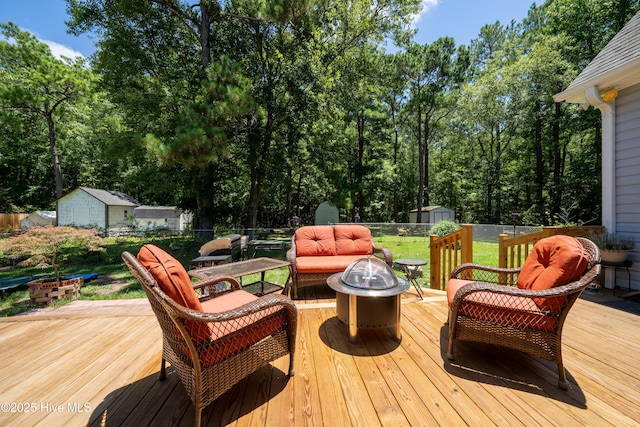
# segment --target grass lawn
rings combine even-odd
[[[173,237],[147,237],[145,238],[109,238],[104,252],[97,255],[89,255],[82,258],[71,259],[61,267],[61,274],[98,273],[98,278],[82,286],[79,299],[86,300],[145,298],[144,292],[121,260],[121,254],[124,250],[136,254],[144,243],[152,243],[168,251],[188,269],[190,260],[198,256],[198,250],[203,242],[195,241],[191,238]],[[382,235],[374,238],[375,245],[391,249],[394,259],[403,258],[421,258],[429,261],[428,239],[423,236],[414,236]],[[24,286],[14,290],[10,290],[4,293],[0,302],[0,317],[12,316],[38,307],[30,304],[28,289]],[[474,263],[498,266],[498,243],[474,242]],[[0,269],[0,279],[6,279],[33,275],[52,274],[53,268],[21,268],[6,266]],[[289,271],[285,268],[266,272],[265,280],[281,284],[287,279]],[[423,267],[424,273],[420,283],[426,287],[429,275],[429,268],[428,264]],[[259,274],[243,277],[243,283],[250,283],[259,279]],[[54,307],[68,304],[68,299],[54,303]],[[284,253],[269,255],[284,259]],[[399,276],[404,277],[400,270],[396,270]]]

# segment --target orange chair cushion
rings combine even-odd
[[[548,331],[553,331],[557,326],[556,318],[541,311],[535,301],[531,298],[478,291],[467,295],[460,304],[458,314],[466,317],[519,327]],[[451,307],[456,292],[463,286],[473,281],[458,279],[449,279],[446,290],[449,307]]]
[[[539,290],[544,290],[570,283],[580,278],[587,267],[589,255],[577,239],[571,236],[557,235],[542,239],[536,243],[526,259],[518,276],[517,286],[522,289]],[[564,303],[565,297],[552,299],[537,299],[536,301],[541,308],[552,310],[556,310]]]
[[[295,234],[296,256],[332,256],[336,255],[336,243],[335,241],[333,227],[329,226],[305,226],[297,229]]]
[[[338,256],[326,257],[312,257],[314,256],[300,257],[296,258],[296,271],[301,274],[312,274],[335,273],[344,271],[352,262],[358,259],[366,257],[362,255],[336,255]]]
[[[181,263],[161,249],[154,245],[150,244],[146,244],[140,249],[137,258],[141,265],[145,267],[156,281],[165,294],[166,294],[175,302],[183,306],[199,311],[203,311],[202,306],[193,288],[191,280]]]
[[[334,225],[334,231],[336,250],[336,255],[368,255],[372,254],[372,239],[370,230],[366,227],[361,225]]]
[[[286,319],[283,308],[272,307],[252,315],[222,322],[211,322],[210,342],[206,342],[201,346],[200,359],[203,366],[210,366],[249,347],[272,334],[286,325]],[[237,308],[247,303],[257,300],[259,298],[243,290],[237,290],[203,302],[202,306],[205,313],[219,313]]]

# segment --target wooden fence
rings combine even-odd
[[[435,235],[430,235],[430,287],[433,289],[443,289],[449,278],[452,270],[460,264],[473,262],[473,225],[469,224],[463,224],[459,230],[439,238]]]
[[[462,225],[462,228],[441,238],[430,236],[430,288],[435,289],[444,289],[452,270],[460,264],[473,262],[473,225]],[[507,234],[500,234],[498,240],[499,267],[506,268],[517,268],[521,267],[534,244],[540,239],[554,235],[560,234],[578,237],[583,237],[590,233],[601,233],[607,230],[602,226],[590,226],[568,227],[546,226],[540,231],[509,238]]]
[[[16,214],[0,213],[0,230],[9,230],[7,229],[20,230],[20,221],[28,216],[28,214]]]
[[[506,268],[517,268],[521,267],[534,244],[540,239],[554,235],[562,234],[577,237],[583,237],[591,233],[602,233],[606,231],[605,226],[588,226],[564,227],[546,226],[540,231],[510,238],[505,234],[499,235],[499,267]]]

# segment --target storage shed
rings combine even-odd
[[[36,226],[55,225],[56,217],[56,211],[46,211],[38,210],[28,215],[26,218],[25,218],[20,221],[20,228],[25,229]]]
[[[120,192],[95,189],[84,187],[79,187],[56,201],[57,221],[58,225],[65,225],[83,227],[93,227],[104,230],[115,227],[125,227],[130,225],[126,218],[132,217],[134,208],[140,205],[138,201],[127,195]]]
[[[455,211],[451,209],[445,207],[439,206],[428,206],[422,208],[421,217],[421,223],[427,223],[434,224],[443,220],[455,221]],[[417,223],[417,215],[418,209],[413,209],[410,213],[409,223]]]
[[[179,230],[183,230],[189,226],[191,222],[191,216],[182,212],[175,207],[159,206],[148,206],[145,205],[134,208],[133,215],[139,229],[146,230],[160,229]]]

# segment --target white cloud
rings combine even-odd
[[[59,59],[63,56],[73,59],[77,57],[85,57],[82,53],[76,51],[68,47],[53,41],[47,40],[41,40],[40,41],[48,45],[52,53],[55,58]]]
[[[412,17],[412,26],[415,28],[425,14],[426,15],[429,11],[437,6],[440,0],[421,0],[421,9],[417,14]]]
[[[69,47],[53,41],[43,39],[39,37],[38,33],[25,28],[20,28],[21,31],[26,31],[34,35],[40,42],[45,44],[49,47],[52,54],[55,58],[59,59],[63,56],[73,59],[77,57],[85,57],[81,52],[76,51]],[[0,36],[0,40],[5,38]]]

